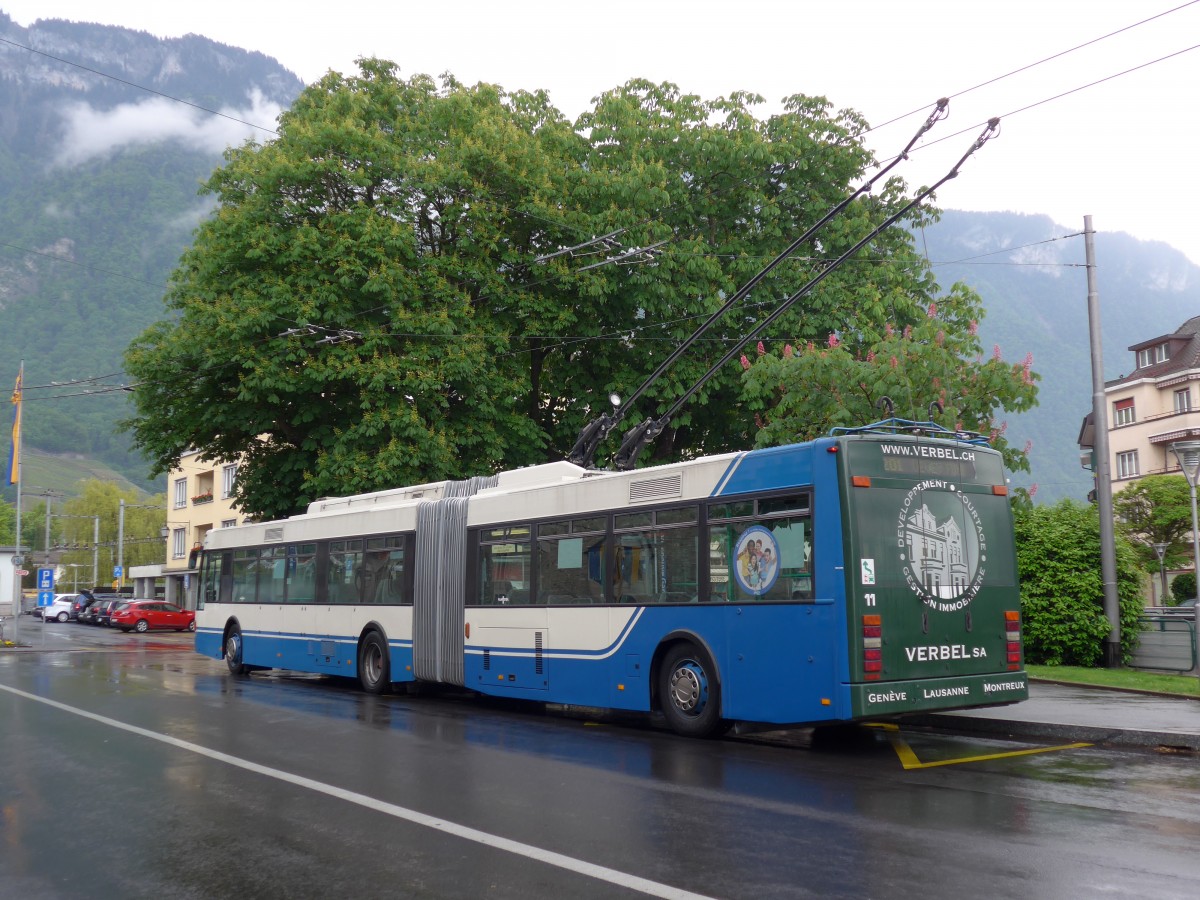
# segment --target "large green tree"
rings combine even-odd
[[[126,368],[138,378],[131,429],[160,472],[192,448],[216,460],[241,458],[238,502],[254,515],[291,513],[315,497],[486,472],[563,456],[585,422],[607,408],[607,393],[632,391],[699,321],[855,185],[873,161],[857,137],[866,123],[820,98],[790,97],[782,113],[761,120],[752,113],[762,99],[747,93],[705,102],[668,84],[634,81],[599,96],[593,109],[571,124],[540,94],[417,76],[403,81],[391,63],[364,59],[353,77],[333,73],[309,88],[280,120],[278,140],[236,148],[204,187],[219,203],[182,259],[165,300],[171,317],[145,332],[127,351]],[[892,228],[870,247],[870,261],[837,270],[773,334],[806,341],[865,322],[918,323],[938,287],[905,231]],[[903,183],[893,178],[830,225],[812,250],[779,269],[717,327],[708,342],[648,390],[626,423],[657,413],[774,306],[903,203]],[[744,446],[755,432],[753,413],[740,407],[739,368],[723,370],[647,451],[656,461]]]

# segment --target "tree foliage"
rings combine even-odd
[[[1184,572],[1176,576],[1172,581],[1170,587],[1170,591],[1176,605],[1186,600],[1196,597],[1196,575],[1192,572]]]
[[[785,346],[780,353],[768,352],[760,342],[754,362],[743,356],[745,402],[759,414],[758,446],[766,446],[822,436],[834,427],[857,426],[885,417],[887,399],[898,416],[918,421],[935,419],[953,429],[983,433],[1003,453],[1008,469],[1028,470],[1027,448],[1011,448],[1004,435],[1005,425],[995,420],[1002,411],[1021,412],[1036,404],[1038,376],[1031,370],[1032,358],[1017,364],[1004,363],[997,348],[986,358],[978,334],[978,323],[984,314],[980,297],[959,283],[949,293],[906,323],[860,317],[820,341]]]
[[[332,73],[306,90],[280,121],[278,141],[234,149],[204,188],[219,204],[181,260],[166,299],[171,318],[147,330],[128,350],[125,368],[139,379],[130,429],[161,472],[192,448],[217,461],[240,458],[238,501],[249,514],[278,517],[317,497],[472,475],[563,456],[584,424],[606,408],[609,391],[631,392],[693,328],[799,233],[848,193],[873,160],[857,136],[866,125],[853,111],[834,112],[824,98],[791,97],[780,114],[761,119],[752,114],[762,98],[744,92],[709,101],[639,79],[603,94],[575,124],[565,120],[544,95],[419,76],[402,80],[391,63],[363,59],[355,76]],[[927,265],[912,251],[910,234],[896,227],[874,242],[869,263],[837,270],[775,332],[801,342],[886,320],[917,323],[938,289]],[[746,446],[755,431],[752,411],[742,408],[736,364],[703,389],[647,453],[657,461]],[[822,260],[802,256],[779,269],[717,327],[710,342],[648,389],[629,420],[659,413],[780,300],[811,278]],[[821,234],[819,253],[837,256],[905,202],[903,182],[893,178],[836,220]],[[591,268],[634,248],[656,249]],[[920,209],[907,217],[913,226],[930,220]],[[609,234],[618,248],[589,242]]]
[[[1064,500],[1054,505],[1017,508],[1014,512],[1026,660],[1034,664],[1097,666],[1103,663],[1104,644],[1110,629],[1104,612],[1100,557],[1099,519],[1095,507]],[[1140,583],[1145,573],[1139,567],[1135,551],[1125,538],[1116,538],[1116,570],[1122,659],[1128,659],[1138,638],[1138,616],[1143,609]]]
[[[164,523],[165,495],[143,497],[133,490],[123,490],[115,483],[98,479],[90,479],[81,485],[78,495],[59,505],[52,506],[49,527],[49,548],[56,551],[58,561],[65,566],[79,566],[81,583],[91,582],[93,561],[97,566],[98,582],[105,585],[120,557],[126,567],[166,562],[166,546],[161,536],[161,529]],[[38,559],[47,551],[46,508],[44,500],[22,510],[22,530],[25,544]],[[121,533],[120,502],[125,501],[124,529]]]
[[[4,545],[15,546],[15,508],[6,501],[0,499],[0,545]]]
[[[1159,543],[1167,544],[1162,563],[1172,569],[1191,557],[1191,515],[1190,490],[1184,477],[1176,474],[1145,475],[1113,496],[1114,513],[1119,526],[1134,544],[1144,566],[1153,570],[1158,569],[1159,561],[1152,544]]]

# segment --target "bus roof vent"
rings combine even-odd
[[[629,488],[629,502],[676,498],[681,497],[682,472],[666,476],[639,481],[631,482]]]
[[[272,527],[265,530],[264,540],[270,542],[283,540],[283,527]]]

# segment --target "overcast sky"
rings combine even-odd
[[[1197,191],[1192,178],[1200,153],[1195,95],[1200,79],[1200,0],[1014,0],[989,4],[955,0],[741,0],[737,2],[626,0],[442,0],[436,3],[288,0],[208,0],[192,3],[110,0],[0,0],[0,8],[26,27],[38,18],[60,18],[123,26],[170,38],[192,33],[272,56],[309,84],[329,70],[352,71],[357,56],[380,56],[397,62],[403,74],[452,72],[461,82],[489,81],[511,90],[545,88],[558,108],[573,118],[599,93],[634,77],[670,82],[708,99],[742,89],[764,96],[763,114],[778,110],[781,98],[794,93],[826,96],[836,106],[858,109],[876,126],[918,109],[922,112],[871,133],[871,145],[882,159],[903,147],[937,97],[951,95],[950,114],[898,173],[914,186],[935,181],[961,156],[989,117],[1002,116],[1002,131],[937,196],[942,208],[1044,213],[1072,232],[1091,214],[1097,231],[1122,231],[1173,245],[1200,265],[1200,232],[1192,206]],[[1059,53],[1063,56],[1010,75]]]

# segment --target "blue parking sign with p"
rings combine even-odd
[[[53,603],[54,595],[54,570],[50,568],[39,568],[37,577],[38,591],[38,598],[37,602],[39,607],[49,606]]]

